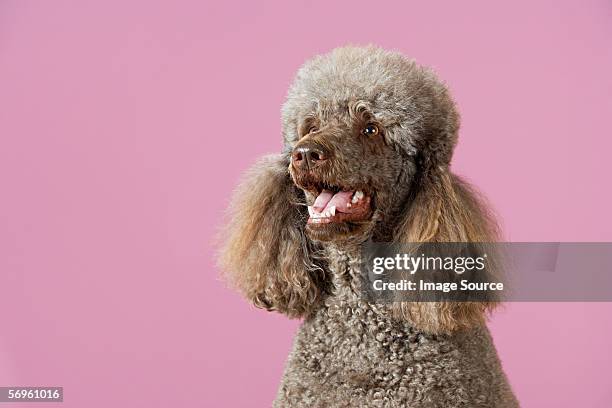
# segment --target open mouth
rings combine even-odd
[[[330,186],[326,186],[317,189],[316,199],[312,206],[308,206],[309,218],[307,223],[313,226],[323,224],[365,221],[371,217],[372,213],[372,197],[362,190],[353,190]]]

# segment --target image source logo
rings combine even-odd
[[[612,244],[608,243],[423,243],[391,244],[370,242],[362,250],[362,271],[365,283],[362,287],[370,301],[380,303],[400,301],[483,301],[612,301]]]

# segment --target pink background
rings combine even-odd
[[[453,170],[472,180],[494,203],[509,239],[517,241],[612,241],[610,178],[610,116],[612,112],[612,8],[607,1],[418,2],[302,1],[265,2],[39,1],[0,1],[0,385],[64,385],[67,407],[262,407],[271,405],[297,322],[253,309],[220,282],[211,241],[238,176],[261,154],[280,151],[279,109],[294,72],[306,58],[345,43],[372,43],[399,50],[436,69],[450,84],[464,118]],[[524,407],[612,407],[612,308],[610,304],[511,304],[490,323],[505,369]]]

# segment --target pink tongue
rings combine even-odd
[[[347,203],[351,202],[354,191],[341,191],[335,194],[328,190],[323,190],[316,199],[314,205],[313,203],[313,208],[316,212],[320,213],[327,208],[330,208],[331,206],[335,206],[337,211],[344,212],[350,212],[350,210],[347,210]]]
[[[333,196],[332,192],[328,190],[323,190],[318,196],[315,201],[313,205],[313,209],[317,212],[322,212],[331,200]]]
[[[351,202],[352,197],[355,191],[342,191],[335,194],[327,205],[327,209],[335,205],[337,211],[342,212],[351,212],[347,207],[347,203]]]

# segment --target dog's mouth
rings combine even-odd
[[[324,184],[317,184],[308,190],[316,197],[314,203],[308,207],[309,217],[307,223],[312,227],[322,226],[327,224],[338,223],[361,222],[366,221],[372,217],[372,195],[367,193],[365,189],[354,189]]]

